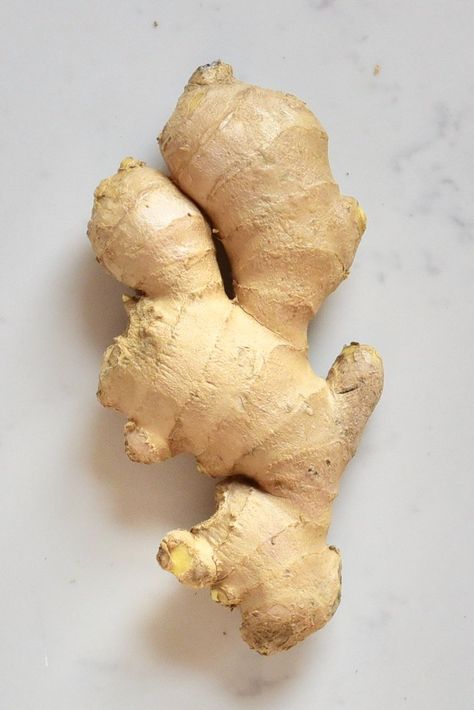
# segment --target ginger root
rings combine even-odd
[[[242,611],[242,638],[262,655],[289,648],[328,621],[340,603],[340,552],[326,542],[331,510],[342,471],[355,452],[361,432],[380,396],[383,380],[382,361],[373,347],[354,343],[344,348],[324,380],[313,373],[307,358],[307,324],[326,297],[346,277],[365,226],[365,215],[355,199],[342,196],[327,163],[327,134],[310,110],[295,97],[237,82],[229,65],[218,62],[195,71],[159,139],[173,181],[134,158],[123,159],[118,172],[98,186],[88,234],[99,262],[120,281],[140,292],[136,297],[123,297],[130,321],[126,333],[116,338],[105,354],[99,384],[99,401],[126,414],[125,445],[130,459],[147,464],[187,451],[195,455],[200,471],[222,480],[216,487],[216,514],[190,531],[174,530],[162,540],[157,557],[161,565],[191,587],[210,587],[213,600]],[[210,225],[196,205],[200,206],[218,232],[231,262],[236,298],[228,299],[216,260]]]

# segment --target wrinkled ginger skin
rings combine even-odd
[[[331,510],[342,472],[355,451],[362,431],[380,395],[383,381],[382,361],[373,347],[353,343],[343,349],[325,380],[312,371],[306,354],[307,319],[346,274],[366,222],[356,200],[342,197],[331,176],[327,160],[326,135],[317,120],[298,99],[236,82],[229,66],[219,63],[196,70],[160,141],[174,182],[141,162],[127,157],[116,174],[98,185],[88,233],[97,258],[113,276],[145,295],[123,298],[130,320],[128,328],[106,351],[100,376],[99,397],[103,404],[126,414],[125,445],[130,459],[149,464],[186,451],[195,455],[200,471],[223,480],[216,486],[216,514],[190,531],[174,530],[163,539],[158,554],[159,563],[186,585],[210,588],[213,600],[242,611],[242,638],[262,655],[290,648],[331,619],[340,599],[340,554],[326,542]],[[232,263],[237,298],[227,299],[215,257],[211,229],[196,205],[201,205],[219,230]]]

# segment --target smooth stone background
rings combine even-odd
[[[305,0],[253,2],[154,0],[83,2],[4,2],[0,11],[2,176],[1,203],[1,370],[2,534],[0,707],[4,710],[116,710],[262,708],[380,710],[469,710],[473,699],[472,515],[473,391],[473,113],[472,36],[474,5],[467,0]],[[130,464],[122,451],[122,417],[98,407],[94,396],[102,351],[126,324],[120,301],[121,288],[99,269],[84,237],[94,186],[129,154],[161,166],[155,140],[189,75],[198,65],[218,58],[229,61],[241,79],[298,94],[316,111],[329,133],[332,168],[344,192],[357,195],[370,218],[350,279],[329,299],[311,330],[311,357],[318,371],[325,372],[346,341],[372,342],[385,357],[386,389],[356,457],[348,469],[334,513],[330,542],[343,549],[344,587],[340,610],[324,630],[285,655],[262,659],[238,639],[239,615],[211,603],[207,594],[185,590],[153,562],[159,540],[167,530],[199,521],[212,511],[212,483],[197,474],[189,457],[150,468]]]

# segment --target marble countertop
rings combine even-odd
[[[474,420],[472,383],[473,323],[473,157],[474,83],[471,67],[474,5],[467,0],[295,0],[291,1],[153,0],[59,2],[3,3],[0,22],[3,86],[0,119],[2,146],[1,332],[2,574],[0,583],[2,710],[151,710],[268,708],[378,710],[469,710],[473,700],[472,427]],[[206,593],[192,593],[159,569],[154,560],[160,537],[171,528],[192,525],[212,512],[212,482],[197,474],[192,460],[182,457],[151,468],[131,464],[122,452],[122,417],[97,406],[95,392],[101,353],[124,326],[119,286],[101,272],[88,247],[85,234],[94,186],[130,154],[161,166],[155,139],[194,67],[217,58],[230,62],[241,79],[294,93],[307,101],[329,131],[332,168],[344,192],[358,196],[370,221],[350,277],[328,301],[311,329],[311,361],[324,373],[344,343],[354,340],[375,344],[385,359],[386,390],[346,475],[334,511],[330,542],[343,550],[343,603],[327,628],[286,654],[264,659],[249,651],[238,636],[239,616],[213,604]]]

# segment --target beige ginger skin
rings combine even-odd
[[[242,638],[262,655],[289,648],[325,624],[336,610],[340,597],[340,554],[326,540],[332,505],[343,470],[355,452],[362,430],[381,394],[383,379],[382,361],[372,347],[354,343],[344,348],[324,380],[313,373],[307,358],[307,324],[326,297],[346,277],[365,226],[365,216],[355,199],[342,196],[328,166],[326,132],[304,103],[294,97],[236,81],[229,66],[220,62],[199,68],[191,78],[159,140],[172,180],[137,160],[125,158],[116,174],[98,185],[88,234],[98,259],[118,280],[140,292],[136,297],[123,297],[130,320],[128,330],[107,349],[100,376],[99,401],[126,414],[125,443],[127,453],[134,462],[153,463],[186,451],[195,455],[199,470],[218,479],[215,515],[190,531],[174,530],[163,539],[157,556],[161,565],[191,587],[210,587],[213,600],[242,610]],[[219,234],[231,262],[236,297],[232,301],[226,296],[216,259],[210,227],[198,204]]]

